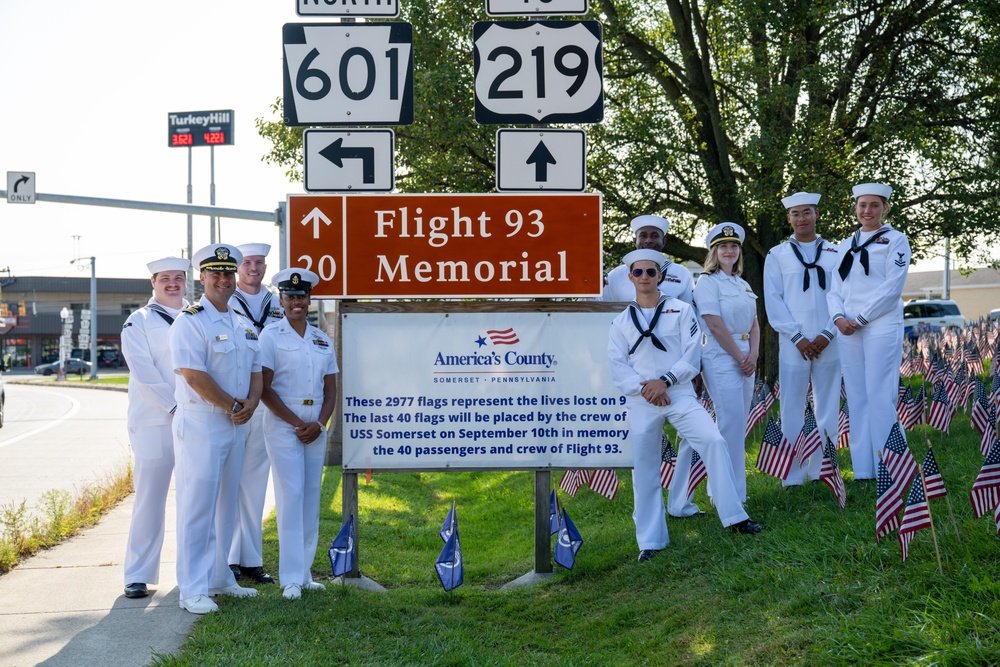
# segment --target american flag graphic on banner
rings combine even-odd
[[[690,473],[687,491],[687,497],[689,500],[692,498],[697,487],[707,476],[705,465],[697,453],[693,451],[692,455]]]
[[[487,335],[494,345],[512,345],[520,342],[518,337],[513,328],[507,328],[509,329],[499,330],[492,329],[486,331]]]
[[[915,479],[911,486],[906,505],[903,513],[898,535],[900,544],[902,561],[906,561],[910,541],[917,530],[931,526],[931,517],[923,486],[920,479]]]
[[[592,471],[589,483],[590,489],[601,495],[613,500],[619,487],[619,481],[614,470],[608,469],[601,469]]]
[[[676,469],[677,453],[666,434],[662,437],[660,475],[661,487],[667,490],[672,480]]]
[[[1000,485],[1000,438],[993,441],[993,443],[981,469],[975,479],[969,496],[976,519],[982,516],[987,512],[994,509],[1000,500],[998,489]]]

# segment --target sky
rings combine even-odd
[[[8,170],[35,172],[38,193],[183,204],[187,197],[188,150],[167,145],[167,115],[172,112],[234,110],[235,145],[215,148],[216,205],[223,207],[272,212],[289,193],[304,193],[301,183],[289,183],[281,167],[261,162],[270,145],[256,134],[255,118],[274,120],[269,107],[282,93],[282,24],[314,21],[296,15],[294,0],[172,0],[168,2],[111,0],[0,0],[0,58],[5,74],[0,94],[0,172],[4,189]],[[146,262],[169,255],[180,256],[187,248],[187,215],[59,203],[12,204],[0,200],[0,275],[89,276],[89,261],[71,264],[73,258],[94,256],[98,277],[147,277]],[[236,245],[255,241],[272,244],[268,273],[279,269],[277,226],[267,222],[222,219],[221,240]],[[193,204],[210,203],[210,147],[193,148]],[[193,249],[210,243],[208,217],[195,216]],[[923,263],[917,270],[940,269],[940,260]]]
[[[187,201],[188,149],[167,146],[167,117],[170,112],[233,109],[235,122],[234,145],[215,147],[216,206],[272,212],[289,193],[303,193],[302,184],[288,182],[283,168],[260,161],[270,145],[258,136],[253,121],[262,116],[274,121],[269,107],[282,93],[282,24],[308,21],[295,14],[295,0],[142,0],[50,0],[43,2],[0,0],[0,57],[5,73],[0,100],[0,173],[6,190],[6,171],[34,171],[39,193],[183,204]],[[11,275],[89,276],[89,261],[71,265],[73,258],[94,256],[98,277],[147,277],[147,261],[187,251],[187,216],[180,214],[47,202],[12,204],[0,200],[0,270],[9,268]],[[272,244],[269,272],[279,269],[277,226],[267,222],[221,219],[221,240],[234,244],[260,242]],[[195,147],[192,164],[193,204],[210,204],[210,147]],[[210,243],[209,218],[195,216],[193,249]]]

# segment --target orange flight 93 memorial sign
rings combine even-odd
[[[312,296],[331,298],[463,298],[588,297],[602,294],[602,212],[600,194],[501,193],[491,194],[288,195],[286,226],[290,267],[305,267],[317,273],[321,279]]]

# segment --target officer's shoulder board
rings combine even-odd
[[[182,312],[193,315],[195,315],[204,310],[204,305],[196,304],[182,310]]]

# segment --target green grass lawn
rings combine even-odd
[[[847,482],[847,509],[842,513],[825,484],[782,489],[778,481],[753,470],[757,447],[748,440],[748,513],[768,526],[760,536],[740,536],[722,528],[701,487],[695,496],[706,516],[668,520],[671,545],[650,562],[636,563],[630,474],[620,471],[621,487],[614,502],[583,488],[575,498],[559,495],[585,540],[572,572],[558,567],[551,581],[504,592],[498,588],[532,569],[533,474],[525,472],[439,473],[375,473],[369,486],[361,479],[359,538],[361,572],[389,589],[383,594],[334,585],[293,602],[282,599],[278,585],[261,586],[258,599],[222,599],[221,610],[198,621],[181,657],[162,657],[160,665],[1000,665],[1000,542],[991,516],[974,520],[967,494],[982,462],[977,435],[960,413],[946,438],[922,426],[907,436],[919,464],[931,437],[961,535],[955,534],[945,499],[930,500],[944,572],[939,574],[931,530],[918,531],[903,564],[895,532],[877,544],[874,535],[875,482],[852,482],[849,453],[839,454]],[[466,583],[450,594],[442,592],[433,565],[443,544],[437,534],[453,496],[457,499]],[[340,468],[328,468],[324,480],[320,549],[313,566],[317,580],[326,581],[331,572],[326,550],[341,524]],[[265,531],[265,568],[277,576],[277,536],[273,517]]]

